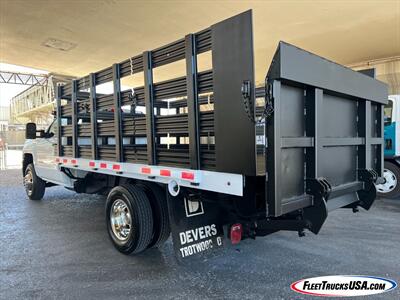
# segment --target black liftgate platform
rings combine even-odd
[[[268,215],[279,216],[305,207],[322,205],[328,210],[348,206],[356,202],[367,210],[377,195],[373,184],[381,175],[383,164],[383,107],[387,100],[387,89],[386,85],[374,79],[288,44],[281,42],[278,47],[266,78],[266,84],[270,100],[275,110],[266,123],[266,136],[267,142],[266,161],[268,180],[266,187]]]

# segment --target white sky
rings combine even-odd
[[[31,87],[27,85],[9,84],[0,83],[0,106],[9,106],[11,98],[23,91]],[[9,64],[4,63],[0,63],[0,70],[3,71],[19,72],[23,73],[36,74],[48,74],[48,71],[41,70],[25,67]]]

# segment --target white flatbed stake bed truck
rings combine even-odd
[[[23,161],[24,182],[29,199],[40,200],[49,186],[61,185],[80,193],[106,194],[106,222],[111,241],[118,250],[126,254],[137,253],[164,243],[171,233],[177,257],[185,258],[223,246],[229,238],[234,245],[244,239],[267,235],[282,230],[296,231],[301,237],[306,229],[318,234],[330,210],[347,207],[355,212],[361,207],[368,210],[376,198],[375,184],[380,183],[383,166],[383,107],[387,102],[387,88],[383,83],[281,41],[265,78],[265,90],[255,89],[253,51],[252,14],[250,10],[166,45],[130,58],[105,69],[57,87],[57,117],[47,131],[37,131],[34,123],[27,124]],[[186,63],[186,76],[156,82],[153,75],[154,70],[182,60]],[[127,76],[140,76],[144,76],[144,86],[121,91],[121,79]],[[203,52],[212,55],[212,70],[198,71],[197,59]],[[105,82],[113,82],[112,94],[101,94],[95,90]]]

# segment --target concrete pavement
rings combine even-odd
[[[344,209],[332,212],[319,235],[308,234],[302,239],[292,232],[280,232],[266,237],[241,242],[238,247],[229,247],[211,258],[190,260],[185,263],[178,263],[173,254],[172,244],[170,240],[158,250],[154,249],[137,256],[125,256],[114,249],[107,235],[104,217],[104,198],[100,196],[77,194],[60,187],[49,188],[46,192],[44,200],[37,202],[27,200],[22,184],[22,176],[19,170],[0,171],[0,256],[0,299],[30,298],[57,299],[63,298],[112,299],[132,299],[139,298],[162,299],[210,299],[310,299],[290,290],[290,283],[303,278],[326,275],[347,274],[373,275],[390,278],[400,282],[400,200],[378,200],[369,212],[361,211],[356,214]],[[366,299],[400,299],[400,288],[391,292]]]

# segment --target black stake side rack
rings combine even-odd
[[[164,46],[127,59],[110,67],[58,87],[57,100],[58,107],[57,111],[59,128],[58,143],[58,155],[67,157],[168,166],[252,175],[256,173],[254,134],[254,125],[248,120],[243,108],[240,88],[243,75],[254,83],[252,29],[248,19],[252,15],[249,11],[237,17],[229,19],[196,33],[187,35],[183,38]],[[171,79],[161,82],[153,82],[153,72],[156,68],[169,65],[182,60],[186,62],[186,76]],[[121,91],[121,79],[143,72],[144,76],[144,86],[136,87],[132,90]],[[198,55],[209,51],[212,56],[212,69],[198,73],[197,66]],[[112,81],[114,93],[105,95],[96,92],[96,86]],[[162,115],[162,109],[176,110],[174,114]],[[121,107],[131,107],[128,112]],[[81,143],[85,138],[91,142]]]

